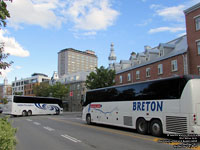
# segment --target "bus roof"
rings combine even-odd
[[[21,97],[34,98],[45,98],[52,99],[56,99],[60,100],[60,98],[50,97],[46,97],[34,96],[30,96],[16,95],[12,95],[16,97]]]

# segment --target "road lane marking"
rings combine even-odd
[[[25,119],[30,122],[33,120],[29,119]]]
[[[47,126],[44,126],[43,128],[49,131],[54,131],[56,129],[53,129]]]
[[[112,133],[119,134],[135,138],[142,139],[150,141],[154,141],[155,143],[155,138],[148,138],[147,136],[143,136],[139,134],[135,135],[131,134],[133,133],[122,132],[124,131],[119,131],[112,129],[105,128],[101,127],[97,127],[84,124],[74,122],[67,120],[62,120],[55,118],[51,118],[49,117],[48,119],[54,120],[70,124],[78,126],[86,127],[87,128],[91,128],[104,131]]]
[[[147,136],[143,136],[139,134],[135,135],[134,135],[131,133],[129,133],[121,131],[117,131],[113,129],[110,129],[97,126],[99,127],[97,127],[85,124],[78,123],[67,120],[61,120],[57,118],[52,118],[48,117],[48,119],[49,119],[62,122],[69,124],[70,124],[83,127],[91,128],[99,130],[108,132],[116,134],[118,134],[131,137],[134,138],[141,139],[145,140],[159,143],[159,140],[168,140],[170,139],[162,138],[157,138],[151,137],[153,138],[149,137],[149,139]],[[170,143],[167,143],[163,142],[163,144],[172,145],[172,146],[177,145],[181,144],[179,143],[174,142]],[[198,148],[190,148],[193,150],[200,150],[199,148],[200,146],[196,147]]]
[[[76,143],[78,142],[82,142],[81,141],[75,138],[68,135],[60,135],[63,137]]]
[[[33,124],[38,125],[42,125],[38,122],[33,122]]]

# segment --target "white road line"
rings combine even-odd
[[[33,124],[38,125],[42,125],[38,122],[33,122]]]
[[[47,126],[46,127],[42,127],[45,129],[49,131],[53,131],[56,130],[51,128]]]
[[[81,142],[81,141],[75,138],[68,135],[61,135],[61,136],[74,142],[77,143],[77,142]]]
[[[26,119],[26,120],[31,122],[33,120],[29,119]]]

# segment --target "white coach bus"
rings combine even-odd
[[[63,112],[63,108],[62,102],[60,99],[48,97],[40,97],[22,96],[12,96],[9,100],[8,98],[8,103],[4,106],[3,110],[3,114],[9,114],[14,116],[18,116],[22,115],[23,116],[27,116],[45,114],[59,114]]]
[[[136,129],[139,133],[143,134],[150,133],[155,136],[160,136],[164,133],[165,134],[196,134],[200,135],[200,76],[183,76],[181,77],[174,77],[165,79],[161,79],[152,81],[148,81],[139,83],[116,86],[91,90],[87,92],[83,105],[84,107],[82,115],[82,119],[88,123],[86,124],[96,123],[112,125],[129,128]]]

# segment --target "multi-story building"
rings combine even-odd
[[[116,69],[116,76],[115,81],[117,85],[135,82],[139,82],[147,80],[152,80],[161,78],[165,78],[173,76],[191,74],[196,75],[200,75],[200,2],[194,6],[184,11],[186,16],[186,25],[187,35],[182,36],[166,43],[161,43],[156,47],[152,48],[149,46],[145,46],[144,52],[137,54],[133,52],[129,60],[124,61],[124,60],[117,63],[109,64],[110,69]]]
[[[190,67],[189,68],[190,74],[200,74],[200,2],[192,7],[184,11],[185,14],[187,38],[188,46],[189,64]]]
[[[81,51],[70,48],[66,49],[64,49],[59,52],[58,53],[58,74],[59,78],[65,75],[69,75],[69,74],[78,72],[83,71],[94,71],[97,66],[97,56],[94,54],[96,53],[90,50],[82,51]]]
[[[82,111],[81,100],[84,96],[86,92],[85,82],[86,80],[87,75],[91,74],[90,73],[90,71],[83,71],[81,72],[73,73],[69,75],[65,75],[56,82],[61,82],[61,83],[66,85],[67,87],[69,84],[69,91],[70,91],[67,95],[64,101],[63,100],[64,104],[67,103],[67,107],[65,107],[67,111]],[[70,94],[71,92],[71,96]]]
[[[8,97],[12,95],[12,87],[9,83],[8,85],[8,81],[5,77],[4,82],[3,84],[0,84],[0,99]]]
[[[50,80],[50,76],[49,78],[47,75],[39,73],[33,73],[31,77],[19,80],[16,79],[16,77],[14,82],[12,82],[12,94],[15,95],[16,93],[19,94],[29,96],[34,96],[33,89],[34,85],[37,85],[42,82],[46,82]]]

